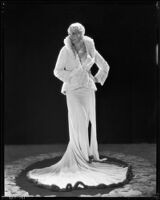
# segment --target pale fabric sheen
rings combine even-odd
[[[95,75],[95,76],[100,84],[103,85],[108,75],[109,69],[109,65],[96,49],[95,47],[94,40],[88,36],[84,36],[84,41],[87,53],[87,57],[86,61],[82,64],[79,59],[77,54],[75,53],[74,52],[69,37],[67,36],[64,40],[64,44],[65,44],[61,49],[59,53],[57,61],[53,72],[56,77],[63,82],[62,88],[61,89],[61,93],[66,95],[66,91],[71,90],[73,90],[80,87],[93,88],[96,92],[97,88],[93,80],[93,76],[90,72],[91,67],[95,64],[96,64],[99,70],[98,71]],[[79,77],[80,80],[82,75],[78,71],[82,69],[84,71],[83,76],[86,72],[86,76],[88,77],[88,81],[80,82],[75,82],[75,76]]]
[[[100,83],[103,85],[107,77],[109,68],[106,61],[102,57],[95,49],[93,44],[93,40],[85,38],[85,42],[87,49],[87,58],[82,64],[75,54],[75,58],[72,50],[68,47],[69,43],[66,42],[67,38],[65,41],[66,47],[61,50],[54,72],[55,76],[65,83],[62,88],[62,93],[66,95],[68,114],[69,142],[66,150],[60,161],[55,164],[45,168],[32,170],[27,173],[28,178],[36,180],[41,184],[49,186],[54,185],[58,186],[60,189],[64,189],[69,183],[73,186],[80,181],[89,186],[96,186],[100,184],[108,185],[123,182],[126,178],[128,167],[122,167],[112,164],[102,162],[103,160],[99,158],[96,125],[96,110],[95,93],[96,87],[93,81],[92,76],[89,71],[93,64],[95,63],[99,66],[99,70],[96,75]],[[91,140],[89,145],[88,129],[89,121],[91,122]],[[93,155],[95,162],[89,163],[89,156]],[[89,53],[89,48],[92,53]],[[105,131],[103,134],[107,134]]]
[[[32,179],[36,180],[41,184],[50,186],[55,185],[62,189],[66,188],[67,184],[70,183],[73,188],[76,182],[80,181],[89,186],[96,186],[100,184],[108,185],[123,182],[126,178],[128,167],[120,167],[113,164],[109,164],[101,162],[95,162],[89,163],[89,155],[93,155],[95,160],[100,160],[99,157],[97,141],[96,130],[95,107],[95,95],[94,91],[86,88],[82,88],[67,92],[66,99],[67,97],[68,116],[69,132],[69,136],[70,140],[66,150],[63,156],[59,162],[51,166],[44,168],[40,169],[36,169],[29,171],[27,176]],[[89,119],[91,122],[91,143],[89,146],[88,133],[88,127]]]

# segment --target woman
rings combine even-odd
[[[108,75],[109,70],[109,66],[102,56],[98,52],[95,47],[93,39],[85,35],[85,31],[84,26],[79,23],[74,23],[69,26],[68,31],[68,35],[64,40],[64,45],[60,51],[54,70],[54,75],[64,83],[61,90],[62,94],[66,95],[68,113],[69,135],[69,142],[66,151],[60,161],[51,166],[40,169],[36,169],[29,171],[27,175],[29,179],[35,180],[42,185],[49,187],[57,186],[60,190],[66,188],[69,184],[73,188],[78,182],[88,186],[97,186],[100,184],[108,185],[122,182],[126,179],[127,167],[123,168],[115,165],[104,162],[106,159],[100,159],[98,149],[96,130],[96,125],[95,92],[97,89],[95,83],[99,83],[103,85]],[[95,76],[92,75],[90,70],[94,63],[98,66],[99,70]],[[89,121],[91,122],[91,140],[89,145],[88,129]]]
[[[64,40],[65,46],[61,49],[54,71],[54,75],[59,79],[64,82],[62,89],[62,93],[67,95],[67,103],[69,116],[70,134],[70,138],[72,141],[74,137],[74,143],[79,144],[81,149],[80,153],[83,154],[83,158],[87,161],[89,161],[89,157],[95,160],[100,160],[97,147],[96,128],[95,111],[95,93],[94,93],[97,89],[94,82],[99,82],[103,85],[108,74],[109,68],[108,64],[96,50],[92,39],[84,35],[85,31],[84,27],[78,23],[74,23],[68,28],[68,32],[69,36]],[[99,68],[99,70],[95,77],[92,76],[90,70],[95,62]],[[91,121],[91,146],[89,147],[88,133],[88,129],[89,121]],[[79,126],[79,129],[77,131],[75,126]],[[73,123],[74,127],[70,125]]]

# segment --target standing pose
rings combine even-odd
[[[80,23],[75,23],[70,26],[68,30],[69,36],[64,40],[65,46],[61,49],[54,71],[54,75],[59,79],[64,82],[62,89],[62,93],[66,94],[67,99],[68,115],[69,125],[70,141],[74,146],[74,151],[76,150],[79,155],[86,161],[89,161],[89,158],[93,158],[95,160],[99,160],[98,147],[97,143],[96,128],[95,98],[95,90],[97,90],[94,82],[99,82],[103,85],[107,77],[109,69],[109,65],[107,63],[95,48],[94,41],[89,37],[84,35],[85,31],[84,27]],[[99,70],[95,76],[93,77],[90,70],[95,62],[99,68]],[[89,120],[91,123],[91,141],[89,146],[88,130]]]
[[[68,31],[68,35],[64,40],[64,45],[60,51],[58,57],[54,71],[54,75],[63,82],[63,85],[61,91],[66,97],[68,112],[69,138],[69,143],[65,152],[60,161],[51,166],[40,169],[35,169],[28,172],[28,177],[33,180],[35,180],[42,185],[51,187],[56,186],[60,189],[64,189],[69,183],[73,187],[78,181],[88,186],[97,186],[101,184],[109,185],[114,183],[115,184],[124,181],[126,177],[127,167],[123,168],[115,165],[102,162],[107,159],[100,159],[98,149],[96,126],[96,115],[95,92],[97,89],[95,83],[99,83],[103,85],[108,75],[109,70],[109,66],[108,64],[96,49],[92,38],[85,36],[85,27],[79,23],[74,23],[69,26]],[[95,77],[91,73],[91,68],[95,62],[99,69]],[[89,139],[88,132],[89,120],[91,124],[91,140],[89,145]]]

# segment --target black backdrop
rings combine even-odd
[[[25,144],[68,143],[69,138],[66,99],[64,95],[60,93],[62,82],[53,76],[53,71],[59,51],[63,44],[63,40],[67,34],[67,29],[70,24],[74,22],[80,22],[85,26],[87,35],[93,38],[97,49],[106,60],[110,66],[110,74],[103,87],[97,84],[98,91],[96,93],[97,131],[98,143],[123,143],[152,142],[156,142],[156,131],[157,121],[156,117],[157,105],[157,71],[155,51],[156,41],[156,9],[155,5],[149,4],[106,4],[90,3],[46,4],[42,3],[36,4],[8,4],[6,3],[4,7],[4,107],[4,136],[5,144]],[[93,75],[98,69],[95,65],[92,70]]]

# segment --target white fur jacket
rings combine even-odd
[[[92,75],[90,70],[94,63],[98,66],[99,69],[95,76],[100,84],[103,85],[108,75],[109,69],[109,65],[99,53],[96,49],[94,43],[93,39],[87,36],[84,36],[84,41],[86,48],[87,54],[87,58],[82,64],[80,61],[78,54],[72,50],[72,47],[71,42],[68,36],[64,39],[64,45],[61,49],[59,53],[57,61],[54,69],[53,72],[56,77],[63,82],[62,88],[61,89],[61,93],[65,95],[68,90],[73,90],[78,88],[81,87],[85,87],[97,90],[97,88],[95,85],[94,78]]]

